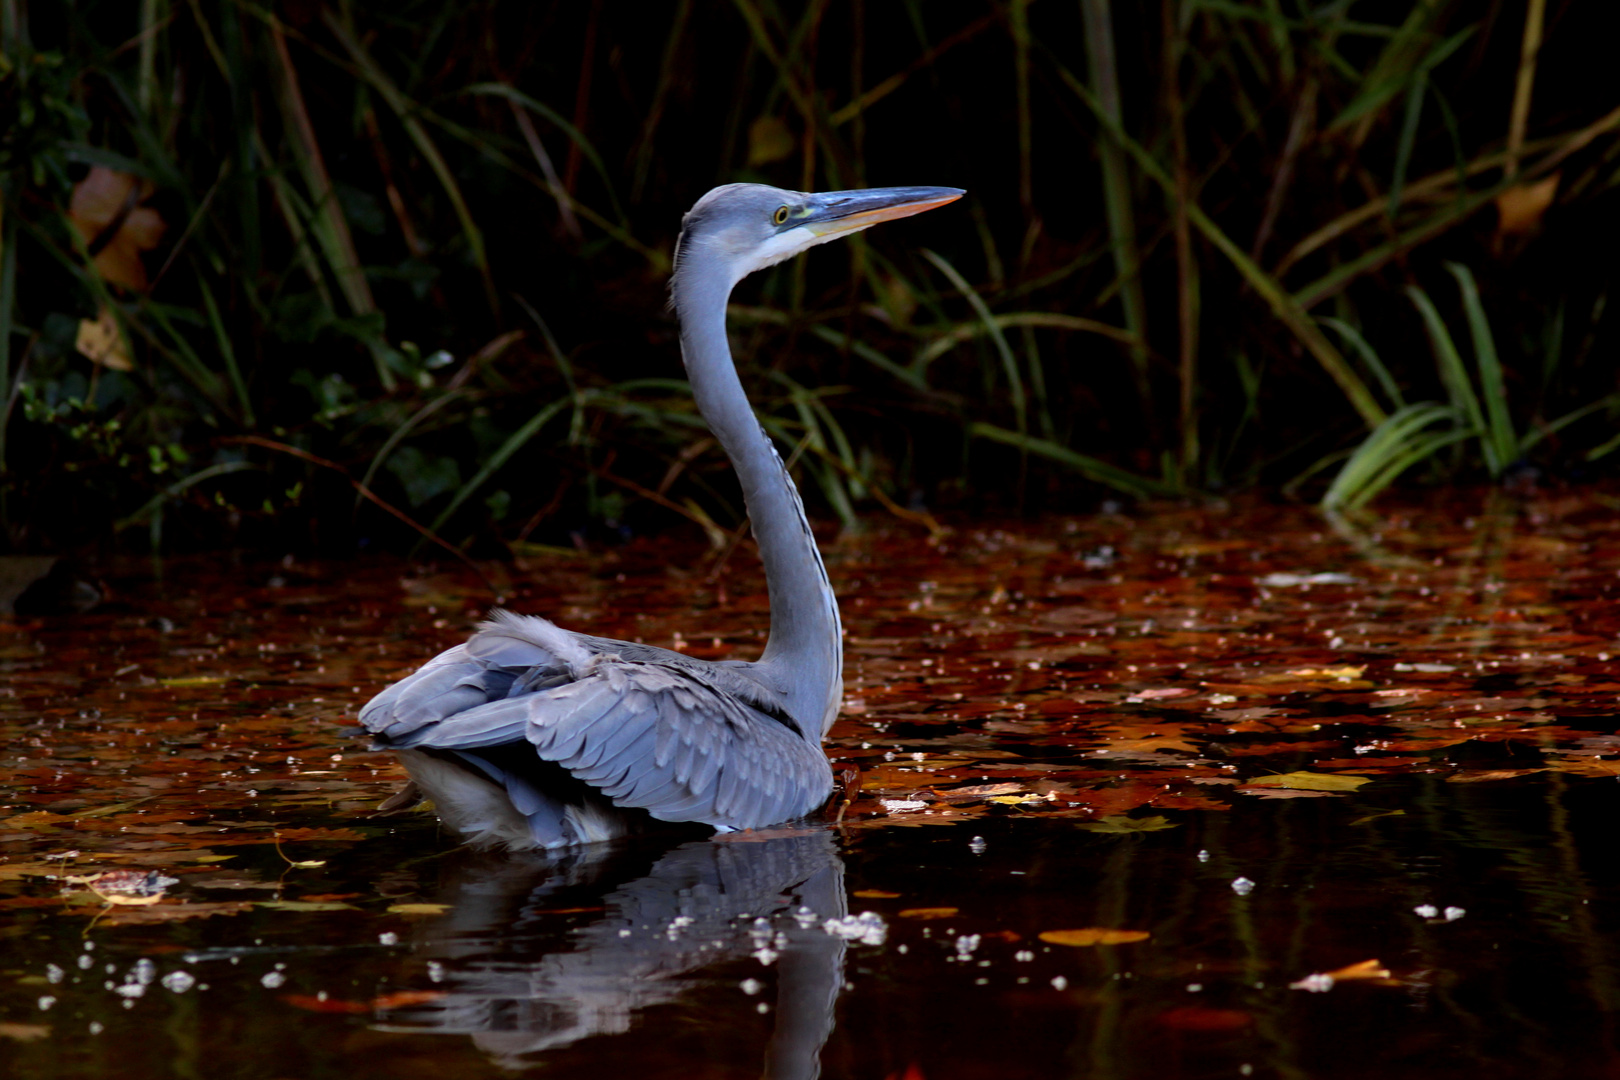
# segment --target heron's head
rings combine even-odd
[[[753,272],[785,260],[816,245],[854,233],[881,222],[909,216],[955,201],[965,193],[960,189],[944,187],[894,187],[819,193],[796,192],[764,185],[740,183],[718,187],[705,194],[684,217],[681,235],[677,244],[674,275],[677,298],[683,277],[703,271],[721,271],[728,279],[727,288]]]

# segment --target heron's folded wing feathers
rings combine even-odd
[[[526,734],[541,758],[560,764],[578,778],[597,786],[619,806],[638,807],[663,820],[695,820],[735,828],[761,827],[807,813],[828,797],[832,777],[825,755],[781,723],[708,684],[701,676],[687,668],[598,656],[588,678],[521,699],[530,708]]]

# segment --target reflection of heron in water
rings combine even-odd
[[[795,485],[748,403],[732,362],[725,322],[727,298],[741,278],[823,242],[956,200],[963,192],[950,188],[892,188],[813,194],[735,183],[708,192],[686,215],[677,248],[671,294],[680,323],[683,356],[696,404],[737,471],[767,579],[771,612],[770,638],[758,662],[700,660],[673,651],[564,631],[542,618],[499,612],[467,642],[448,650],[365,705],[359,718],[382,746],[398,748],[415,784],[432,797],[443,820],[478,846],[557,848],[621,835],[647,817],[734,829],[770,825],[806,814],[828,799],[833,779],[820,743],[836,715],[842,692],[841,630],[837,606]]]
[[[427,927],[415,955],[436,965],[442,998],[385,1014],[378,1026],[390,1031],[470,1035],[477,1047],[507,1069],[531,1065],[530,1055],[560,1049],[590,1036],[629,1032],[638,1013],[712,981],[711,966],[754,955],[771,962],[765,968],[746,961],[761,981],[776,981],[774,1028],[766,1053],[765,1076],[777,1080],[808,1080],[819,1074],[819,1051],[833,1028],[833,1007],[843,979],[844,937],[826,928],[852,933],[845,911],[842,864],[829,832],[808,832],[747,842],[697,841],[671,849],[643,876],[597,892],[622,853],[603,847],[553,863],[481,856],[459,868],[444,897],[451,912]],[[586,924],[562,933],[547,929],[564,917],[547,910],[582,906],[603,909]],[[737,989],[739,1016],[755,1002]]]

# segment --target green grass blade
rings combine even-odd
[[[415,116],[420,107],[406,97],[343,22],[328,10],[323,12],[323,20],[349,54],[364,79],[387,103],[437,178],[457,217],[470,254],[482,277],[490,310],[498,315],[501,306],[488,261],[482,232],[474,218],[453,172],[436,145]]]
[[[1245,252],[1191,199],[1186,204],[1189,220],[1232,264],[1339,386],[1369,428],[1374,428],[1388,416],[1365,384],[1322,333],[1302,304]],[[1176,191],[1175,181],[1149,153],[1108,119],[1091,93],[1071,72],[1054,62],[1059,77],[1092,111],[1136,160],[1139,168],[1174,199]]]
[[[1016,429],[1021,434],[1027,433],[1026,402],[1023,382],[1016,359],[1003,333],[984,301],[949,262],[931,250],[923,249],[922,253],[956,288],[977,314],[989,333],[1002,362],[1009,384]]]
[[[17,228],[14,216],[7,213],[2,191],[0,194],[0,475],[6,472],[7,433],[11,404],[12,375],[11,342],[14,327],[15,307]]]
[[[1435,424],[1458,419],[1458,409],[1435,402],[1418,402],[1399,409],[1365,438],[1336,475],[1319,505],[1329,511],[1358,508],[1375,496],[1407,469],[1450,443],[1474,433],[1468,428],[1424,435],[1425,430]]]
[[[1323,317],[1318,321],[1334,330],[1344,339],[1372,373],[1396,409],[1404,408],[1406,403],[1397,382],[1375,350],[1358,330],[1345,321],[1332,317]]]
[[[974,422],[968,425],[968,436],[983,438],[1008,445],[1068,467],[1099,483],[1137,498],[1155,495],[1168,496],[1176,493],[1176,488],[1154,479],[1140,476],[1089,456],[1078,453],[1056,443],[982,422]]]
[[[1489,425],[1487,429],[1500,468],[1505,469],[1521,457],[1522,451],[1518,437],[1514,430],[1508,404],[1503,373],[1490,324],[1482,305],[1475,280],[1466,266],[1449,261],[1445,266],[1458,282],[1474,348],[1484,406]]]
[[[242,460],[211,465],[185,477],[161,491],[135,512],[116,522],[112,527],[115,533],[143,521],[152,521],[168,501],[198,483],[217,476],[238,472],[259,469],[257,465]]]
[[[1418,309],[1424,323],[1442,380],[1453,403],[1481,437],[1481,446],[1488,470],[1493,477],[1499,476],[1507,463],[1498,458],[1495,445],[1489,436],[1484,413],[1465,366],[1448,329],[1425,292],[1416,286],[1408,286],[1406,292]]]
[[[199,274],[195,280],[203,299],[208,319],[227,369],[227,374],[239,404],[241,418],[244,426],[251,428],[257,425],[251,399],[236,356],[229,334],[211,290],[204,276]]]
[[[915,390],[925,392],[930,388],[922,374],[897,363],[877,349],[846,334],[823,324],[815,324],[808,328],[812,335],[841,350],[845,350],[860,357]]]
[[[437,534],[457,509],[508,461],[512,456],[532,439],[546,423],[574,401],[573,396],[567,396],[553,402],[542,409],[511,436],[494,452],[475,475],[463,485],[430,526],[429,532]]]

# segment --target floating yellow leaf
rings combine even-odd
[[[1286,674],[1307,679],[1331,679],[1341,681],[1351,681],[1359,678],[1366,669],[1365,665],[1354,666],[1349,665],[1333,667],[1291,669]]]
[[[394,914],[431,916],[443,914],[452,908],[450,904],[420,902],[422,903],[402,903],[392,905],[386,909],[388,913]]]
[[[1084,830],[1105,833],[1132,833],[1156,831],[1178,827],[1162,815],[1157,815],[1141,818],[1133,818],[1121,815],[1116,815],[1102,818],[1094,822],[1082,823],[1076,827]]]
[[[273,901],[254,901],[254,906],[275,910],[306,912],[348,910],[355,910],[354,905],[333,901],[310,901],[277,900]]]
[[[1042,932],[1038,935],[1040,940],[1053,944],[1078,947],[1100,945],[1124,944],[1145,940],[1151,937],[1149,932],[1143,931],[1103,928],[1084,928],[1080,929],[1055,930]]]
[[[197,676],[177,677],[158,680],[158,684],[167,688],[179,688],[208,685],[226,682],[228,677],[220,676],[201,675]]]
[[[1032,794],[1008,795],[987,797],[986,801],[1003,805],[1023,805],[1033,803],[1044,803],[1050,801],[1043,796]]]
[[[887,899],[898,898],[904,894],[877,889],[863,889],[852,892],[851,895],[858,898],[869,899]]]
[[[1353,791],[1371,781],[1372,777],[1340,774],[1327,774],[1300,771],[1292,773],[1257,777],[1247,781],[1247,786],[1276,787],[1301,790],[1322,791]]]
[[[959,914],[960,909],[955,907],[925,907],[905,909],[899,912],[898,916],[902,918],[920,919],[924,920],[948,918]]]

